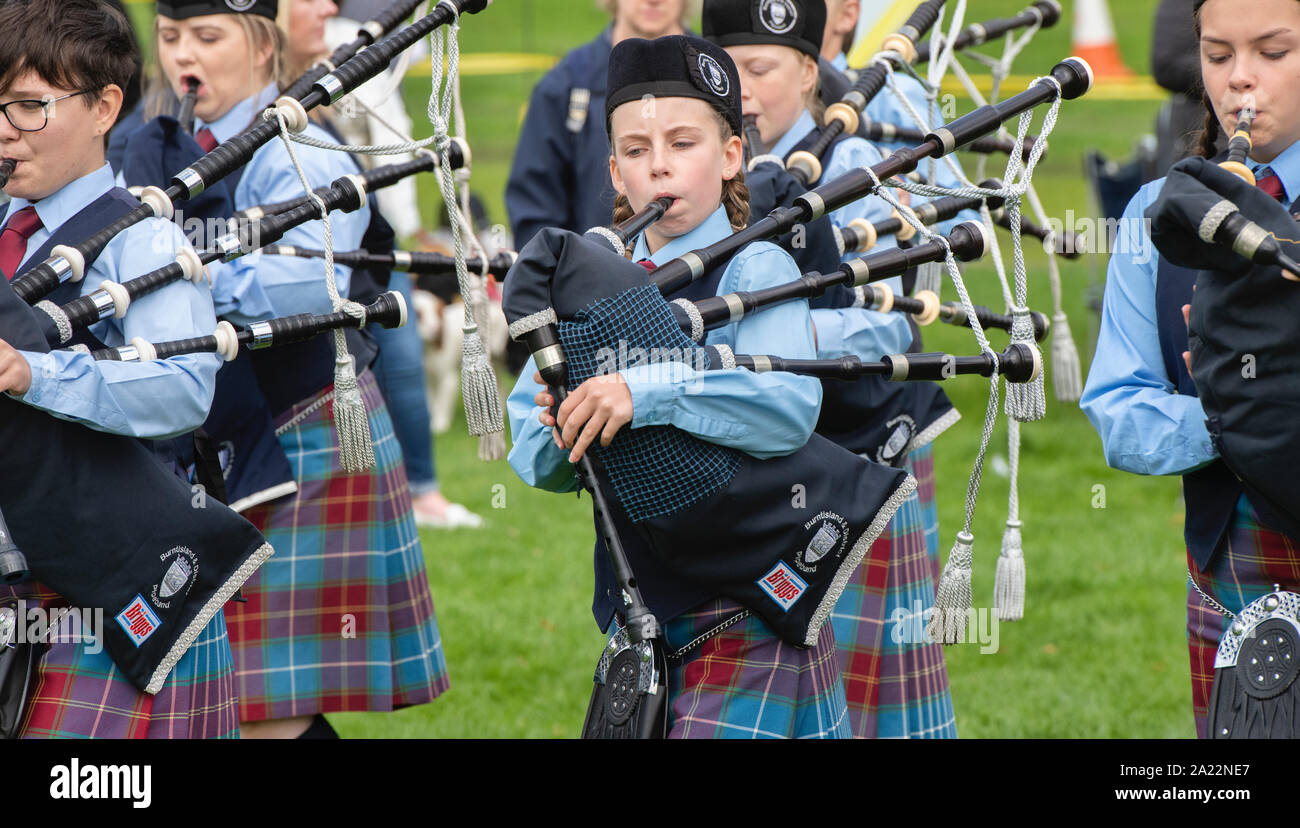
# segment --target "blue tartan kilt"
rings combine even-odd
[[[367,371],[357,378],[367,407],[377,466],[368,472],[346,473],[339,466],[332,400],[319,396],[295,406],[276,420],[277,433],[293,468],[298,493],[250,509],[245,516],[264,533],[277,552],[242,589],[247,603],[228,602],[226,609],[239,689],[241,721],[255,721],[343,711],[386,711],[431,701],[448,687],[447,670],[399,444],[373,374]]]
[[[805,650],[784,642],[759,619],[752,614],[695,648],[680,661],[668,663],[668,738],[797,739],[849,738],[848,717],[831,624],[823,624],[816,646]],[[664,638],[670,653],[744,610],[731,599],[717,598],[666,623]]]
[[[955,738],[955,717],[941,644],[909,640],[910,635],[925,624],[910,619],[933,608],[937,582],[937,554],[932,558],[929,548],[925,508],[919,496],[925,491],[933,504],[933,451],[928,444],[910,455],[906,467],[918,480],[917,492],[907,498],[848,583],[831,616],[842,670],[852,733],[855,738]]]
[[[92,620],[59,626],[59,632],[49,636],[28,688],[29,695],[19,736],[25,739],[61,738],[158,739],[238,738],[239,723],[232,657],[223,614],[218,612],[173,668],[161,690],[153,696],[140,691],[125,678],[103,648],[84,642],[82,632],[91,630]],[[12,586],[0,586],[0,599],[19,598],[45,611],[68,607],[64,599],[36,581]],[[106,616],[103,623],[115,623]]]

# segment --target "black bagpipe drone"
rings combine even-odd
[[[181,279],[197,282],[203,278],[206,265],[216,261],[229,262],[260,249],[269,253],[265,248],[281,238],[291,229],[319,219],[322,205],[327,212],[353,212],[365,205],[368,192],[390,186],[406,177],[433,169],[439,161],[430,154],[419,159],[378,167],[362,173],[342,176],[327,187],[316,188],[314,200],[306,197],[283,205],[245,209],[243,220],[230,220],[227,234],[214,240],[209,248],[199,251],[187,246],[180,248],[176,261],[143,275],[119,283],[106,280],[98,289],[61,306],[42,300],[35,307],[47,316],[44,326],[50,346],[67,345],[77,330],[113,316],[124,317],[133,301]],[[348,266],[374,264],[377,257],[345,254],[335,260]],[[469,155],[458,151],[451,163],[458,164]],[[462,142],[454,141],[452,146],[461,146]]]
[[[856,73],[852,86],[826,108],[825,125],[816,143],[806,151],[791,154],[787,164],[792,175],[804,186],[817,183],[821,176],[821,158],[840,134],[860,134],[863,114],[872,98],[882,90],[888,78],[888,70],[882,64],[874,63]],[[894,53],[910,65],[928,62],[930,55],[928,44],[920,42],[938,20],[945,0],[927,0],[922,2],[899,30],[885,38],[881,46],[881,53]],[[1038,0],[1016,16],[968,26],[956,40],[953,48],[958,49],[980,44],[1020,28],[1054,25],[1060,17],[1061,7],[1055,0]],[[994,136],[982,136],[963,143],[962,149],[976,152],[1027,153],[1033,149],[1033,141],[1026,139],[1027,146],[1020,147]],[[911,140],[914,134],[909,128],[893,125],[876,124],[867,126],[881,133],[878,137],[863,135],[874,140]],[[885,136],[893,129],[894,138]]]
[[[865,460],[817,434],[795,453],[765,460],[701,440],[669,425],[620,430],[608,447],[592,446],[578,465],[579,484],[593,492],[598,533],[613,561],[613,571],[627,598],[625,646],[606,653],[597,677],[620,703],[589,711],[587,735],[617,733],[637,704],[655,702],[656,686],[645,682],[657,660],[656,585],[689,583],[705,597],[726,595],[753,611],[783,640],[797,646],[812,646],[851,573],[916,483],[904,471]],[[1071,100],[1088,90],[1092,76],[1085,62],[1071,58],[1053,68],[1052,77],[1003,102],[981,108],[929,134],[920,146],[900,150],[868,170],[856,170],[801,196],[731,236],[667,262],[652,273],[621,256],[628,237],[592,232],[585,237],[555,229],[545,229],[522,250],[506,281],[502,303],[512,338],[526,343],[544,380],[561,403],[570,389],[601,373],[605,361],[599,354],[619,347],[657,349],[669,359],[702,370],[731,370],[745,357],[760,370],[775,357],[732,354],[725,346],[702,346],[684,330],[695,330],[690,311],[664,299],[727,260],[748,243],[776,236],[873,192],[878,181],[913,170],[922,158],[941,156],[996,128],[1004,120],[1060,96]],[[837,360],[829,367],[798,365],[805,370],[925,378],[1001,370],[1028,377],[1034,373],[1038,357],[1027,346],[996,357],[914,358],[872,366]],[[807,509],[791,513],[790,483],[806,485]],[[709,315],[744,313],[744,299],[718,297],[722,303]],[[743,522],[717,520],[724,514],[745,514]],[[624,660],[611,674],[611,658]]]

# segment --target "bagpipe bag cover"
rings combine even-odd
[[[1264,192],[1204,158],[1188,158],[1173,167],[1158,199],[1148,210],[1155,246],[1173,264],[1199,270],[1188,322],[1192,375],[1206,414],[1208,427],[1223,460],[1240,479],[1264,523],[1294,537],[1300,537],[1300,488],[1294,481],[1300,458],[1300,285],[1284,279],[1278,267],[1253,264],[1226,246],[1203,242],[1196,231],[1210,207],[1225,199],[1235,204],[1243,215],[1270,233],[1291,258],[1300,257],[1300,227],[1284,207]]]
[[[869,547],[916,484],[904,471],[869,462],[814,434],[805,447],[783,457],[760,460],[744,452],[709,443],[670,425],[622,429],[608,447],[593,446],[599,476],[641,534],[654,556],[683,579],[735,600],[754,611],[787,643],[811,647],[845,585]],[[609,369],[609,358],[620,349],[659,349],[660,356],[696,367],[717,364],[716,350],[699,347],[684,334],[671,308],[642,267],[565,230],[546,229],[522,250],[504,285],[503,308],[511,323],[553,307],[568,366],[570,388]]]
[[[6,472],[0,476],[0,504],[16,544],[25,553],[33,578],[59,593],[71,607],[103,609],[103,646],[120,670],[139,689],[153,694],[160,690],[170,670],[224,603],[272,552],[258,531],[248,522],[210,497],[204,497],[167,470],[136,440],[90,430],[0,395],[0,452]],[[6,278],[0,276],[0,337],[19,350],[48,351],[33,311],[14,294]]]

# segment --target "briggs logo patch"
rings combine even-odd
[[[149,637],[153,634],[160,625],[160,621],[148,606],[141,595],[137,595],[115,618],[134,643],[138,647]]]
[[[762,578],[756,582],[784,611],[788,612],[791,606],[800,598],[807,588],[807,583],[782,561],[779,562]]]

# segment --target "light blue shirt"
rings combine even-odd
[[[232,262],[211,264],[216,312],[237,325],[297,313],[331,313],[333,309],[326,289],[323,260],[267,255],[255,251]],[[278,137],[257,150],[245,170],[233,197],[237,211],[262,204],[283,202],[306,194],[282,140]],[[326,186],[340,177],[360,171],[348,154],[299,144],[293,147],[312,188]],[[254,97],[246,99],[208,127],[219,141],[227,140],[247,127],[253,118],[279,95],[273,84]],[[334,249],[343,251],[358,250],[371,218],[368,204],[353,213],[332,212],[330,216]],[[324,224],[319,219],[291,229],[279,243],[318,250],[324,248]],[[335,263],[336,282],[340,295],[347,297],[352,269]],[[310,123],[303,134],[335,144],[334,140],[323,128]]]
[[[143,363],[98,361],[88,354],[58,350],[47,353],[20,352],[31,367],[32,385],[20,400],[63,419],[76,421],[100,431],[146,438],[169,437],[195,429],[205,420],[212,401],[220,358],[213,354],[196,354]],[[211,295],[206,281],[196,285],[182,279],[134,301],[123,319],[110,318],[93,325],[89,330],[109,347],[121,346],[138,336],[152,343],[212,334],[216,326]],[[97,290],[103,281],[124,282],[173,262],[179,249],[190,246],[174,223],[150,218],[118,234],[90,267],[81,284],[81,296]],[[42,246],[54,230],[115,186],[112,171],[107,164],[32,205],[26,199],[13,198],[6,219],[25,207],[34,206],[43,226],[29,238],[24,260]]]
[[[904,352],[912,340],[912,333],[905,317],[897,313],[883,313],[855,308],[813,310],[812,316],[817,338],[818,359],[854,356],[868,360],[878,360],[881,354]],[[823,168],[821,183],[833,181],[855,168],[873,165],[882,157],[869,141],[856,137],[849,137],[836,144]],[[843,227],[857,217],[873,224],[888,219],[893,209],[877,196],[872,195],[849,204],[831,213],[829,218],[835,226]],[[772,154],[784,158],[817,124],[806,109],[792,128],[773,145]],[[895,236],[882,236],[867,254],[897,247]],[[895,292],[901,292],[901,277],[884,280]],[[849,253],[841,258],[847,261],[865,254]]]
[[[878,361],[882,355],[904,353],[912,343],[913,333],[904,314],[897,312],[884,313],[860,308],[812,309],[811,315],[817,338],[817,354],[819,359],[835,359],[846,356],[855,356],[865,361]]]
[[[709,442],[745,451],[759,459],[789,454],[804,445],[811,435],[819,415],[822,392],[818,379],[780,372],[758,374],[745,370],[697,371],[685,364],[640,365],[619,371],[631,391],[633,406],[632,429],[650,425],[672,425]],[[554,491],[570,491],[574,486],[573,466],[568,463],[568,451],[559,450],[538,417],[542,410],[532,400],[543,387],[532,381],[536,366],[530,358],[508,400],[513,446],[508,459],[513,469],[529,485]],[[801,300],[781,304],[708,332],[705,345],[726,344],[739,354],[764,354],[806,359],[814,358],[815,350],[807,303]],[[739,290],[756,290],[795,280],[799,275],[792,258],[773,244],[762,242],[751,244],[731,259],[719,282],[718,295]],[[649,255],[644,236],[637,240],[634,256],[661,265],[688,251],[716,242],[732,233],[724,209],[720,208],[700,225]]]
[[[1218,456],[1207,431],[1203,406],[1198,398],[1177,394],[1174,380],[1167,376],[1158,337],[1156,309],[1158,254],[1146,229],[1145,211],[1159,197],[1164,178],[1144,185],[1125,209],[1110,257],[1097,347],[1080,404],[1100,435],[1108,465],[1137,474],[1160,475],[1184,474],[1207,464]],[[1281,180],[1288,203],[1300,189],[1300,143],[1296,143],[1268,165]]]

